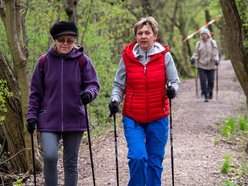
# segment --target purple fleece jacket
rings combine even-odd
[[[86,117],[84,105],[81,103],[80,94],[83,91],[88,91],[91,95],[92,101],[97,97],[100,88],[97,74],[90,60],[83,52],[83,46],[78,49],[73,49],[68,55],[64,56],[59,55],[52,47],[46,55],[46,59],[43,71],[39,62],[37,62],[32,78],[31,83],[29,99],[28,115],[27,116],[28,119],[33,118],[38,120],[37,130],[40,131],[55,132],[78,131],[82,131],[86,130]],[[83,69],[80,71],[79,58],[80,55],[84,55]]]

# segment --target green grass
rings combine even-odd
[[[240,185],[233,183],[229,180],[227,180],[223,181],[220,185],[221,186],[240,186]]]
[[[226,120],[221,128],[221,133],[224,137],[228,137],[229,136],[233,133],[234,133],[235,129],[235,120],[232,118]]]
[[[245,117],[241,117],[238,119],[239,129],[242,131],[248,131],[248,119]]]
[[[248,160],[245,159],[241,161],[240,169],[241,175],[245,175],[243,176],[248,175]]]
[[[231,169],[231,166],[232,156],[228,154],[224,156],[224,161],[221,167],[221,173],[227,174],[230,173]]]
[[[233,118],[228,118],[224,123],[220,125],[220,136],[218,136],[218,142],[216,138],[215,144],[216,143],[217,144],[221,141],[230,145],[235,146],[238,150],[243,151],[243,156],[238,158],[239,159],[234,159],[234,156],[227,154],[224,156],[222,165],[220,166],[220,170],[222,174],[225,174],[228,178],[224,179],[219,185],[220,186],[240,186],[244,184],[239,182],[241,179],[239,178],[245,178],[248,174],[248,164],[247,155],[245,151],[245,148],[248,142],[248,115],[243,115],[245,116],[240,116],[235,119]],[[231,165],[234,160],[236,162],[234,167]],[[239,183],[234,183],[234,182],[238,182]]]

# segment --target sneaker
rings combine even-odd
[[[213,95],[212,90],[209,94],[209,99],[212,99],[213,97]]]
[[[208,102],[209,100],[209,99],[207,95],[203,96],[205,97],[204,102]]]

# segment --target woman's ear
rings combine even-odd
[[[155,34],[154,32],[154,36],[156,41],[158,38],[158,33]]]

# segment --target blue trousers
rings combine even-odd
[[[136,122],[128,117],[124,116],[123,119],[124,130],[128,148],[128,156],[129,162],[128,162],[130,174],[130,178],[128,186],[161,186],[161,179],[163,168],[162,164],[165,153],[165,147],[167,142],[168,136],[168,117],[162,118],[162,119],[145,124],[141,124]]]
[[[79,149],[83,133],[84,132],[71,132],[59,133],[45,132],[41,132],[41,141],[43,149],[44,155],[43,154],[44,164],[44,171],[45,185],[48,186],[58,186],[57,172],[58,150],[59,141],[62,137],[63,143],[63,155],[64,177],[64,186],[77,186],[78,176],[77,166],[78,156]]]

